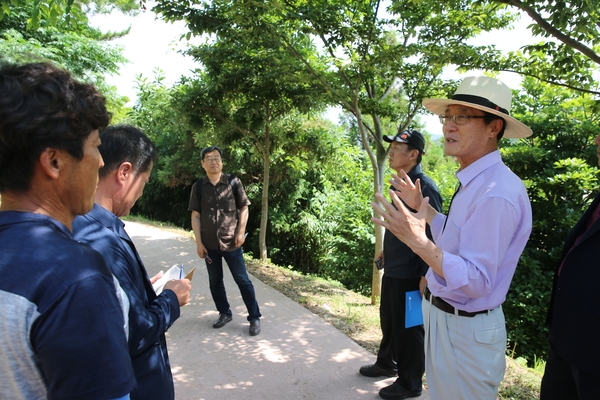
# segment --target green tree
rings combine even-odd
[[[199,160],[199,153],[194,130],[190,126],[186,115],[182,112],[178,96],[187,89],[179,83],[169,87],[165,85],[165,76],[163,71],[155,70],[153,79],[137,76],[137,84],[138,98],[124,121],[137,126],[145,132],[155,144],[158,154],[158,161],[153,169],[151,178],[144,190],[144,195],[137,202],[131,213],[143,215],[156,220],[172,223],[190,229],[190,216],[187,208],[192,183],[203,173]]]
[[[181,95],[187,92],[186,85],[181,83],[176,84],[171,87],[165,85],[165,73],[161,70],[155,70],[155,77],[151,80],[141,76],[137,76],[137,84],[138,98],[127,118],[129,122],[139,127],[151,137],[159,152],[159,159],[156,168],[158,183],[168,189],[183,185],[190,185],[203,173],[199,160],[199,152],[196,144],[195,131],[191,128],[185,110],[185,106],[181,104]]]
[[[372,193],[372,175],[366,154],[354,144],[351,136],[338,127],[328,125],[322,125],[321,131],[312,131],[318,133],[321,145],[320,158],[309,154],[307,160],[307,166],[297,170],[308,184],[303,193],[300,209],[290,227],[291,231],[278,236],[286,238],[294,248],[288,255],[296,268],[303,272],[312,273],[338,281],[355,291],[369,296],[371,289],[371,275],[369,267],[372,261],[370,253],[375,240],[370,222]],[[295,162],[296,168],[302,166]],[[304,244],[301,249],[299,243]]]
[[[374,241],[370,226],[370,175],[365,155],[354,145],[353,138],[327,120],[308,118],[296,112],[274,121],[272,129],[288,140],[283,140],[271,150],[269,221],[268,231],[270,259],[281,265],[292,265],[299,271],[338,279],[352,289],[365,293],[370,286],[370,280],[364,267],[370,264],[369,249]],[[198,161],[200,146],[196,143],[207,142],[222,144],[219,139],[228,140],[205,130],[190,130],[185,110],[189,107],[180,96],[188,90],[187,85],[165,86],[163,77],[159,72],[154,80],[140,79],[138,100],[129,117],[129,121],[139,126],[152,138],[159,152],[159,159],[144,195],[136,204],[132,212],[189,227],[189,213],[187,207],[191,185],[202,172]],[[252,203],[248,228],[250,234],[244,250],[249,254],[260,253],[257,236],[252,233],[260,230],[260,200],[262,196],[262,164],[255,161],[260,158],[250,136],[242,134],[234,145],[224,146],[226,169],[233,171],[241,178]]]
[[[67,24],[70,28],[74,28],[81,23],[87,23],[87,14],[92,11],[108,13],[115,9],[125,12],[132,13],[136,12],[140,7],[145,8],[144,1],[128,0],[53,0],[43,1],[37,0],[33,2],[26,19],[26,26],[27,30],[36,30],[43,24],[47,26],[55,26]],[[24,0],[0,0],[0,21],[7,16],[11,16],[22,4]]]
[[[123,115],[123,109],[127,99],[117,94],[116,88],[107,84],[105,78],[107,74],[114,74],[118,72],[119,66],[127,61],[122,54],[122,48],[110,44],[110,39],[127,34],[128,30],[118,33],[104,34],[99,30],[88,25],[88,20],[85,15],[81,16],[76,26],[57,21],[54,25],[48,24],[42,24],[36,29],[27,29],[29,17],[36,4],[36,0],[26,0],[12,6],[9,14],[0,20],[0,60],[23,63],[21,62],[50,61],[67,69],[80,79],[93,84],[98,87],[108,100],[108,109],[118,116]]]
[[[600,8],[595,0],[568,0],[560,1],[538,0],[491,0],[492,3],[504,4],[530,17],[534,21],[529,27],[534,37],[541,38],[539,42],[525,46],[519,50],[503,54],[492,55],[485,59],[465,59],[461,66],[464,69],[480,68],[486,70],[515,72],[524,76],[533,77],[541,81],[596,95],[600,94],[598,87],[598,81],[594,74],[600,66]]]
[[[209,42],[192,49],[188,52],[204,67],[195,78],[185,80],[186,91],[179,100],[193,127],[202,131],[208,131],[222,143],[232,145],[244,136],[248,137],[263,168],[262,175],[261,221],[259,234],[260,260],[267,261],[266,235],[269,210],[269,191],[270,167],[276,153],[286,141],[294,141],[294,129],[274,129],[283,126],[276,123],[297,111],[307,113],[322,110],[325,104],[320,89],[307,78],[304,65],[295,58],[290,56],[280,44],[272,40],[260,26],[246,26],[242,29],[232,24],[236,16],[228,14],[228,10],[221,10],[219,18],[232,20],[230,29],[220,25],[221,34]],[[315,52],[309,42],[300,36],[296,47],[309,57]],[[212,33],[205,24],[196,34]]]

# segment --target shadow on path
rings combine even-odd
[[[293,399],[328,400],[379,399],[378,389],[393,383],[394,379],[366,378],[358,373],[360,366],[375,362],[375,357],[324,320],[252,276],[261,312],[262,333],[252,338],[248,333],[247,311],[230,273],[225,273],[225,283],[234,320],[221,329],[213,329],[212,324],[218,317],[208,286],[208,278],[204,262],[197,256],[195,242],[190,238],[134,222],[126,222],[126,229],[132,238],[151,276],[161,270],[165,271],[175,264],[184,264],[186,272],[196,267],[192,283],[192,301],[182,309],[181,316],[166,334],[175,383],[176,400]],[[420,399],[430,399],[425,393]]]

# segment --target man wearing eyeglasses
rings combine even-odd
[[[406,292],[417,291],[425,280],[424,276],[428,268],[427,264],[405,244],[396,238],[392,232],[385,230],[383,252],[380,256],[384,270],[382,281],[380,309],[380,319],[382,338],[377,356],[377,360],[374,364],[361,367],[359,371],[362,375],[370,377],[397,376],[396,382],[381,389],[379,393],[381,398],[390,399],[419,396],[422,391],[422,380],[425,367],[425,358],[423,348],[424,334],[423,325],[405,327]],[[398,175],[404,170],[413,181],[419,180],[423,195],[430,198],[430,203],[436,210],[441,211],[442,200],[434,181],[422,172],[421,165],[422,157],[425,153],[425,139],[419,131],[409,129],[392,136],[383,136],[384,141],[391,143],[389,151],[389,165]]]
[[[383,220],[374,219],[405,243],[429,265],[423,304],[427,385],[431,399],[495,399],[505,371],[506,329],[502,307],[519,259],[531,232],[532,216],[530,203],[524,184],[502,161],[498,147],[499,138],[523,138],[531,135],[531,129],[509,115],[512,94],[510,88],[494,78],[482,77],[465,78],[451,99],[427,99],[422,102],[428,110],[439,115],[443,126],[445,155],[455,156],[460,166],[456,174],[460,185],[451,202],[447,216],[437,212],[421,194],[419,183],[414,184],[406,173],[394,178],[397,192],[390,193],[396,208],[377,195],[385,209],[373,202],[373,208],[381,213]],[[430,225],[435,243],[426,236],[426,224]],[[412,213],[398,197],[418,212]]]
[[[220,316],[212,327],[216,329],[221,328],[233,319],[224,284],[222,260],[225,260],[239,289],[249,314],[247,318],[250,323],[249,334],[256,337],[261,331],[260,319],[261,315],[255,295],[254,287],[248,276],[243,256],[242,246],[245,240],[245,231],[248,218],[248,206],[250,202],[239,178],[223,173],[222,152],[218,146],[211,146],[201,150],[201,164],[207,174],[192,186],[188,210],[191,211],[191,222],[197,245],[197,254],[205,260],[209,277],[209,283],[212,297]]]

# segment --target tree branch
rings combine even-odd
[[[589,94],[596,95],[600,95],[600,91],[596,90],[590,90],[560,82],[543,78],[531,73],[528,73],[516,70],[508,69],[494,69],[494,71],[503,72],[510,72],[525,76],[531,77],[543,82],[550,84],[567,88],[576,91]],[[461,67],[469,68],[474,69],[481,69],[481,66],[471,65],[461,65]]]
[[[595,51],[584,44],[563,33],[549,23],[535,10],[531,7],[527,5],[520,0],[495,0],[501,3],[516,7],[525,12],[543,29],[549,34],[568,46],[578,51],[591,59],[595,63],[600,65],[600,55],[595,52]]]

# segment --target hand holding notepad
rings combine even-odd
[[[152,285],[154,290],[157,295],[161,293],[166,283],[171,280],[184,279],[189,279],[191,282],[195,269],[195,268],[191,269],[183,278],[184,268],[183,264],[179,265],[175,264],[166,273]]]

